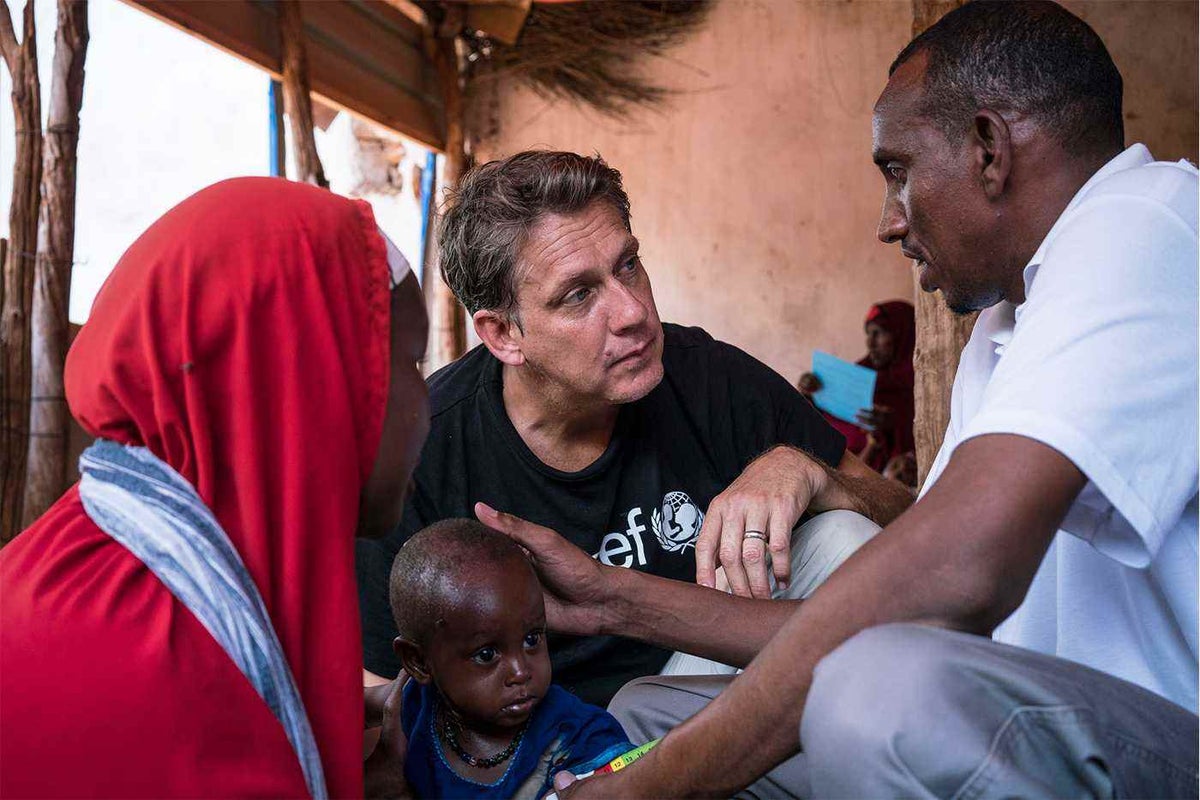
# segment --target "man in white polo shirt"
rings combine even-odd
[[[1004,301],[983,311],[961,358],[952,400],[952,419],[926,485],[934,486],[961,442],[986,434],[1015,434],[1041,442],[1069,459],[1089,479],[1063,520],[1020,607],[993,632],[993,639],[1071,659],[1132,681],[1193,710],[1197,708],[1197,248],[1197,169],[1188,163],[1156,163],[1145,146],[1137,143],[1104,164],[1074,197],[1022,272],[1025,303]]]
[[[567,787],[558,797],[727,796],[742,789],[759,797],[1196,797],[1199,784],[1197,718],[1197,172],[1188,164],[1155,163],[1144,146],[1124,147],[1121,78],[1100,39],[1085,23],[1053,3],[976,1],[951,12],[901,52],[874,111],[874,159],[887,183],[878,235],[916,260],[924,290],[940,289],[955,310],[983,309],[957,373],[950,429],[921,499],[844,563],[809,599],[792,605],[760,602],[605,568],[562,544],[551,532],[481,508],[480,519],[515,536],[533,553],[547,590],[553,628],[625,635],[748,667],[739,678],[642,678],[623,689],[610,706],[634,741],[664,735],[658,746],[626,769]]]

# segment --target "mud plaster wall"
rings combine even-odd
[[[912,269],[896,248],[882,245],[874,237],[883,184],[870,160],[871,108],[886,79],[887,66],[910,37],[911,3],[876,0],[797,2],[790,0],[718,0],[705,29],[663,59],[650,60],[645,69],[681,92],[662,112],[640,112],[632,122],[617,122],[567,102],[550,102],[518,87],[482,91],[472,109],[474,130],[481,132],[475,155],[483,161],[536,146],[599,154],[623,172],[633,207],[633,221],[663,319],[699,326],[755,355],[791,380],[809,367],[814,347],[853,360],[865,353],[860,321],[872,301],[913,297]],[[1126,81],[1127,140],[1147,142],[1159,158],[1197,158],[1197,4],[1193,2],[1088,0],[1066,3],[1101,33]]]

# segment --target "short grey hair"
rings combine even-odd
[[[630,229],[630,203],[622,185],[622,176],[598,155],[590,157],[562,151],[525,151],[501,160],[491,161],[467,172],[450,196],[438,230],[441,270],[446,283],[471,314],[484,308],[511,316],[516,306],[517,260],[530,230],[543,215],[550,213],[569,214],[581,211],[596,201],[608,202],[621,214],[626,230]]]

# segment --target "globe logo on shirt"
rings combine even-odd
[[[667,494],[663,499],[661,513],[657,509],[652,512],[651,521],[652,528],[662,548],[668,552],[681,552],[695,545],[695,541],[699,534],[704,515],[685,492],[675,491]]]

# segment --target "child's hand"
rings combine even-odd
[[[596,775],[583,779],[579,779],[568,771],[559,772],[554,776],[555,800],[564,800],[590,798],[598,798],[605,800],[627,797],[634,798],[638,797],[657,796],[638,788],[628,780],[629,769],[618,772]]]
[[[560,771],[554,776],[553,785],[556,793],[566,790],[568,787],[577,782],[578,778],[572,773],[568,771]]]
[[[413,796],[404,776],[405,761],[407,752],[407,739],[404,734],[401,722],[402,690],[409,677],[403,669],[395,680],[387,685],[390,690],[383,705],[381,736],[374,750],[364,763],[364,792],[367,798],[397,798],[405,800]]]

